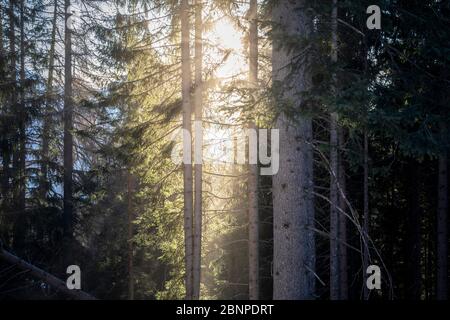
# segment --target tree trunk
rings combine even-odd
[[[202,84],[203,58],[202,33],[203,28],[202,13],[203,9],[202,0],[195,0],[195,128],[195,154],[201,156],[198,158],[202,159],[202,143],[203,137],[200,129],[202,125],[203,83]],[[200,159],[196,159],[195,168],[195,183],[194,222],[193,273],[193,299],[200,299],[201,268],[201,256],[202,234],[202,164],[196,161]]]
[[[128,242],[128,300],[134,300],[134,268],[133,261],[134,257],[133,250],[134,250],[133,245],[133,220],[132,201],[133,183],[133,179],[131,174],[128,170],[127,175],[127,214],[128,222],[127,220],[128,228],[128,238],[127,236]]]
[[[406,279],[407,283],[406,290],[406,298],[412,300],[419,300],[421,296],[421,237],[421,227],[420,223],[421,219],[420,194],[421,185],[420,168],[419,164],[413,159],[409,160],[408,170],[409,176],[407,180],[408,186],[408,193],[409,211],[407,223],[406,261],[408,262],[406,266]]]
[[[338,185],[338,171],[339,167],[338,158],[338,116],[337,112],[332,112],[330,116],[330,175],[331,179],[330,184],[330,300],[337,300],[340,298],[340,294],[339,245],[338,239],[339,237],[339,229],[338,210],[339,206]],[[336,63],[338,58],[337,49],[337,0],[333,0],[332,17],[332,46],[331,59],[333,63]],[[333,88],[334,95],[337,92],[336,83],[334,83]]]
[[[193,176],[191,158],[190,152],[192,143],[191,104],[190,98],[191,80],[190,42],[189,41],[190,32],[189,11],[189,0],[182,0],[181,5],[181,39],[182,71],[182,98],[183,120],[183,128],[185,133],[189,133],[183,135],[183,152],[184,162],[183,166],[184,186],[184,222],[185,244],[185,265],[186,287],[186,299],[190,301],[193,297]]]
[[[8,212],[9,210],[10,179],[11,175],[10,169],[11,153],[11,144],[8,136],[9,134],[10,118],[11,110],[6,102],[6,96],[1,95],[2,111],[2,116],[0,146],[2,153],[2,175],[1,184],[2,206],[3,212]],[[0,24],[0,28],[1,62],[0,79],[4,82],[8,81],[7,76],[8,71],[7,68],[7,55],[4,48],[3,37],[3,24]],[[0,18],[3,18],[3,8],[0,7]]]
[[[19,129],[19,196],[18,203],[19,205],[18,210],[23,214],[25,210],[26,174],[26,137],[25,126],[26,120],[25,97],[25,54],[26,56],[25,47],[25,13],[24,0],[21,0],[20,5],[20,98],[19,123],[18,121]]]
[[[248,218],[249,224],[249,290],[249,300],[259,300],[259,216],[258,193],[258,164],[249,164],[248,186],[249,208]],[[257,87],[258,75],[258,7],[257,0],[250,0],[249,17],[250,24],[249,33],[249,80],[252,90],[256,90]],[[256,130],[256,125],[254,120],[249,125],[250,129]]]
[[[279,171],[273,178],[274,238],[274,299],[313,299],[315,295],[315,242],[313,229],[314,223],[312,124],[312,119],[300,113],[295,119],[290,118],[282,111],[276,122],[276,126],[279,130],[280,141],[279,158]],[[297,94],[309,89],[311,84],[311,77],[309,69],[307,53],[302,53],[304,62],[297,65],[299,50],[289,50],[281,45],[286,36],[301,38],[309,38],[311,23],[304,7],[306,1],[279,1],[273,6],[274,37],[272,62],[273,68],[273,82],[282,85],[281,94],[275,98],[282,105],[295,105],[296,110],[306,108],[306,104]],[[296,65],[294,72],[290,72],[294,64]],[[272,150],[273,154],[279,150]]]
[[[3,34],[3,23],[0,23],[0,61],[2,69],[1,68],[2,74],[1,78],[2,76],[3,78],[3,71],[4,73],[3,64],[3,59],[5,58],[4,53]],[[3,21],[3,7],[1,2],[0,5],[0,21]]]
[[[364,148],[363,165],[364,169],[363,188],[363,227],[363,266],[362,272],[363,276],[363,299],[368,301],[369,297],[369,291],[365,281],[367,277],[366,273],[369,263],[369,242],[368,244],[369,234],[370,219],[369,210],[369,187],[368,183],[369,175],[369,157],[368,136],[367,129],[365,129],[364,134]]]
[[[339,245],[339,249],[340,277],[339,275],[340,283],[340,300],[348,300],[348,272],[347,239],[347,218],[342,212],[347,212],[347,205],[344,197],[347,193],[346,182],[345,160],[344,157],[345,135],[343,127],[338,127],[338,140],[340,153],[339,156],[339,164],[338,175],[340,191],[339,202],[339,206],[342,211],[339,216],[339,237],[340,241]]]
[[[43,202],[45,200],[50,188],[50,184],[48,174],[49,153],[50,137],[51,115],[52,109],[51,105],[53,102],[53,89],[54,67],[57,23],[57,15],[58,1],[55,0],[54,5],[54,11],[52,23],[51,44],[50,44],[48,72],[46,101],[45,111],[43,120],[42,139],[41,162],[40,185],[39,183],[40,193],[40,197]]]
[[[24,0],[21,0],[19,6],[19,12],[20,16],[19,25],[20,32],[19,45],[20,50],[19,71],[19,92],[20,100],[17,106],[17,118],[18,140],[16,154],[15,174],[14,211],[16,213],[14,221],[14,229],[13,246],[16,248],[23,248],[26,237],[25,216],[25,197],[26,179],[25,175],[26,159],[26,143],[25,120],[26,115],[25,108],[25,28]]]
[[[17,266],[22,269],[27,270],[35,277],[40,279],[51,286],[73,298],[80,300],[96,300],[94,297],[83,291],[79,290],[71,290],[67,288],[66,282],[61,280],[41,269],[25,261],[5,250],[0,246],[0,257],[12,264]]]
[[[16,44],[15,23],[16,19],[14,11],[15,4],[15,0],[10,0],[8,13],[9,15],[9,38],[10,52],[9,71],[11,87],[10,100],[10,107],[9,114],[12,122],[17,123],[20,117],[17,108],[18,107],[17,100],[17,79],[16,64],[17,60],[16,51]],[[8,149],[10,149],[12,157],[12,184],[11,186],[13,198],[11,203],[14,210],[17,210],[17,185],[16,185],[18,178],[18,146],[16,133],[12,124],[6,124],[9,129],[10,138],[8,142]]]
[[[65,72],[64,95],[64,139],[64,150],[63,154],[64,162],[64,177],[63,181],[64,185],[63,214],[63,219],[64,241],[68,246],[70,242],[73,234],[73,160],[73,137],[72,133],[73,129],[73,109],[72,74],[72,32],[69,25],[68,20],[71,14],[68,10],[70,9],[70,0],[65,0]]]
[[[9,168],[10,162],[10,158],[7,121],[9,114],[8,103],[7,105],[5,97],[2,92],[0,95],[1,116],[0,129],[0,147],[2,162],[1,191],[1,208],[3,213],[8,212],[9,182],[10,172]],[[6,59],[7,55],[4,49],[3,34],[3,23],[0,23],[0,82],[6,82],[7,78]],[[5,229],[6,230],[3,216],[0,216],[0,231],[2,235]],[[1,3],[0,6],[0,21],[3,21],[3,8]]]
[[[439,156],[438,163],[438,203],[437,226],[437,289],[436,296],[438,300],[447,300],[448,296],[448,213],[449,209],[448,202],[448,155],[447,146],[445,149]],[[441,136],[446,138],[447,131],[446,124],[442,121],[440,125]]]

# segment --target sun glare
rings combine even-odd
[[[226,81],[229,79],[239,76],[245,68],[246,62],[244,55],[244,50],[242,34],[228,18],[222,18],[215,23],[214,27],[210,30],[206,36],[208,40],[212,43],[213,49],[212,58],[214,62],[220,64],[215,71],[215,75],[222,81]]]
[[[233,133],[237,128],[226,127],[216,123],[226,123],[234,124],[235,119],[229,115],[225,116],[221,109],[226,107],[235,105],[236,103],[234,94],[225,95],[221,92],[220,87],[225,86],[234,80],[241,80],[246,78],[248,65],[244,50],[243,32],[237,28],[229,18],[224,17],[217,20],[212,29],[205,33],[205,37],[210,45],[208,49],[205,53],[213,71],[218,87],[209,91],[209,103],[207,118],[215,122],[206,126],[204,133],[205,146],[204,155],[206,161],[229,163],[233,163]]]
[[[238,30],[228,18],[223,18],[218,20],[215,25],[212,32],[218,43],[220,45],[224,48],[233,50],[234,51],[241,51],[243,47],[242,44],[242,38]]]

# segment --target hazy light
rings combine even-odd
[[[238,30],[230,19],[226,18],[222,18],[217,21],[212,29],[207,33],[206,37],[217,49],[213,54],[213,59],[218,62],[222,61],[221,65],[215,70],[215,75],[219,78],[224,81],[228,79],[236,77],[245,71],[247,63],[244,54],[243,38],[242,34],[243,34],[242,30]],[[226,55],[227,59],[223,60]]]

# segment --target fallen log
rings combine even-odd
[[[85,292],[81,290],[72,290],[67,288],[66,282],[65,282],[49,273],[29,263],[9,252],[4,249],[0,245],[0,258],[2,258],[8,262],[15,265],[24,270],[29,270],[30,274],[40,279],[51,286],[60,291],[75,299],[80,300],[96,300],[96,298]]]

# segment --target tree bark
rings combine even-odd
[[[25,216],[25,198],[26,178],[25,174],[26,160],[26,143],[25,120],[26,115],[25,108],[25,25],[24,0],[21,0],[19,4],[19,29],[20,33],[19,42],[19,89],[18,91],[20,99],[19,103],[17,105],[16,117],[17,121],[17,129],[18,139],[15,151],[15,164],[14,207],[13,211],[17,213],[14,219],[14,224],[13,247],[18,248],[23,248],[26,237]]]
[[[72,262],[70,260],[73,243],[73,228],[74,224],[73,203],[73,99],[72,66],[72,31],[69,21],[71,14],[69,11],[71,3],[71,0],[65,0],[64,10],[65,14],[65,23],[64,42],[65,46],[64,61],[64,87],[63,128],[63,209],[62,218],[63,238],[62,242],[63,250],[61,258],[62,267],[63,269]]]
[[[63,226],[65,242],[70,242],[73,231],[73,137],[72,133],[73,129],[73,99],[72,76],[72,31],[69,26],[68,20],[71,14],[69,11],[70,5],[70,0],[65,0],[65,65],[64,102],[64,139],[64,150],[63,154],[64,162],[64,181],[63,218]]]
[[[339,206],[338,183],[339,168],[338,157],[338,116],[337,112],[332,112],[330,116],[330,300],[338,300],[340,297],[340,277],[339,248],[339,244],[338,240],[339,236],[339,220],[338,210]],[[337,49],[337,0],[333,0],[332,17],[331,16],[332,24],[331,23],[332,31],[332,46],[331,57],[332,63],[336,63],[338,58]],[[336,94],[336,82],[333,85],[333,93]]]
[[[20,79],[20,93],[19,116],[18,127],[19,125],[19,168],[18,175],[19,179],[18,194],[19,195],[18,202],[18,211],[23,215],[25,209],[26,177],[26,133],[25,128],[26,118],[25,95],[25,83],[26,79],[25,70],[25,54],[26,56],[25,47],[25,11],[24,0],[20,0],[20,71],[19,75]]]
[[[128,228],[128,237],[127,235],[128,243],[128,300],[134,300],[134,255],[133,250],[134,252],[133,243],[133,223],[134,219],[133,217],[132,202],[133,182],[133,178],[130,172],[128,170],[127,175],[127,214],[128,222],[127,220]]]
[[[196,128],[195,133],[195,154],[200,155],[200,159],[202,159],[202,151],[203,137],[201,131],[196,129],[202,127],[203,83],[202,77],[203,65],[203,49],[202,40],[203,28],[202,13],[203,9],[202,0],[195,0],[195,124]],[[201,268],[201,257],[202,235],[202,164],[195,162],[195,182],[194,221],[193,274],[193,299],[200,299]]]
[[[249,164],[248,186],[249,208],[248,216],[249,224],[249,300],[259,300],[259,216],[258,193],[258,164]],[[249,17],[250,24],[249,33],[249,81],[253,91],[257,89],[258,74],[258,12],[257,14],[258,6],[257,0],[250,0]],[[256,130],[257,128],[254,120],[249,125],[250,129]]]
[[[275,300],[286,299],[313,299],[315,295],[315,242],[313,229],[314,221],[313,176],[312,119],[300,112],[295,119],[288,117],[285,112],[281,112],[276,122],[276,126],[279,130],[280,141],[279,160],[279,171],[273,178],[274,238],[274,291],[273,296]],[[279,1],[274,5],[272,13],[274,33],[272,62],[273,68],[273,81],[282,86],[280,95],[276,97],[276,101],[284,106],[295,106],[296,110],[307,108],[306,103],[297,95],[311,87],[311,77],[308,65],[308,53],[304,53],[301,49],[290,50],[282,46],[285,36],[301,38],[308,38],[310,34],[311,22],[304,7],[306,1]],[[296,63],[301,52],[303,63]]]
[[[2,153],[2,175],[1,184],[2,206],[4,212],[9,212],[10,180],[11,174],[10,170],[11,154],[11,146],[9,138],[10,123],[10,119],[11,110],[6,102],[7,98],[7,95],[1,97],[2,107],[2,129],[0,141],[0,145]],[[3,25],[0,23],[0,49],[2,68],[0,74],[0,79],[5,82],[8,80],[7,59],[7,55],[4,48],[3,37]],[[3,18],[3,8],[0,6],[0,18]]]
[[[348,300],[348,271],[347,238],[347,218],[342,212],[347,212],[347,205],[345,199],[343,195],[347,195],[345,160],[344,156],[345,136],[344,130],[341,126],[338,129],[338,140],[340,153],[339,156],[339,167],[338,172],[339,186],[341,191],[339,194],[339,206],[342,211],[338,217],[339,217],[339,237],[340,241],[339,245],[339,249],[340,277],[339,275],[340,283],[340,300]]]
[[[409,176],[407,180],[408,186],[408,195],[409,211],[407,223],[406,260],[408,262],[406,266],[406,298],[412,300],[420,300],[421,296],[421,218],[420,195],[421,184],[420,169],[419,163],[417,163],[415,159],[411,159],[408,168]]]
[[[11,86],[10,101],[10,107],[9,114],[12,122],[17,123],[18,119],[17,88],[17,77],[16,64],[17,60],[16,49],[16,42],[15,23],[16,19],[15,14],[15,0],[10,0],[8,13],[9,17],[9,42],[10,50],[9,73]],[[13,131],[14,127],[12,124],[6,124],[10,137],[7,143],[8,144],[7,148],[11,153],[8,157],[12,157],[12,172],[8,173],[8,189],[12,189],[12,200],[11,204],[8,208],[14,207],[14,209],[17,209],[17,188],[15,184],[18,179],[18,146],[16,132]],[[10,160],[9,158],[7,167],[8,169]],[[12,177],[12,185],[9,181]]]
[[[448,201],[448,150],[446,146],[445,149],[439,156],[438,163],[438,203],[437,226],[437,271],[436,296],[438,300],[447,300],[448,296],[448,214],[449,210]],[[441,136],[445,139],[447,132],[446,124],[441,121],[440,126]]]
[[[43,121],[42,138],[41,162],[40,185],[39,184],[40,191],[40,197],[43,202],[45,200],[50,188],[50,184],[48,174],[49,153],[50,137],[51,115],[52,109],[51,105],[53,101],[53,86],[54,70],[55,50],[56,40],[57,18],[58,1],[55,0],[54,5],[54,10],[52,22],[51,42],[50,46],[49,57],[48,73],[47,86],[46,90],[47,92],[45,102],[46,100],[45,112]]]
[[[187,154],[191,149],[192,144],[191,103],[190,99],[191,79],[190,44],[189,0],[182,0],[181,5],[181,40],[182,72],[182,98],[183,120],[183,129],[189,135],[183,135],[183,148],[184,162],[183,166],[184,188],[184,222],[185,244],[185,253],[186,299],[189,300],[193,299],[193,209],[193,173],[191,159],[191,154]]]
[[[369,291],[365,281],[367,277],[366,273],[369,263],[369,242],[368,244],[369,234],[370,219],[369,210],[369,145],[367,129],[365,129],[364,134],[364,147],[363,166],[364,170],[363,185],[363,224],[363,268],[362,272],[363,276],[363,299],[368,301],[369,297]]]

